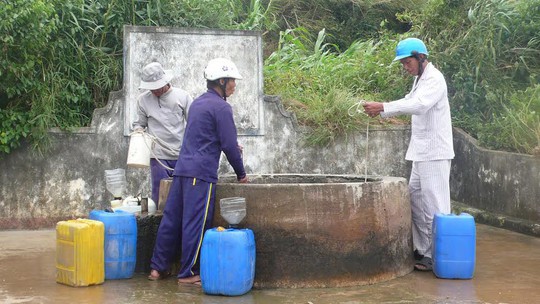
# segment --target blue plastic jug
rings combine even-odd
[[[131,213],[119,210],[112,212],[101,210],[94,210],[90,212],[89,218],[95,220],[100,221],[104,223],[104,245],[105,279],[124,279],[131,278],[134,273],[136,261],[137,235],[137,225],[135,215]]]
[[[475,269],[476,247],[476,230],[474,218],[470,214],[462,213],[460,215],[450,214],[436,214],[433,223],[433,272],[437,277],[447,279],[472,279]]]
[[[218,227],[219,228],[208,229],[205,233],[201,250],[200,273],[203,292],[207,294],[216,295],[236,296],[244,294],[251,290],[254,281],[255,269],[255,241],[253,232],[249,229],[225,229]]]

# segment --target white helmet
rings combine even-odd
[[[238,71],[237,67],[231,60],[223,58],[216,58],[209,61],[205,69],[204,74],[205,79],[212,81],[223,78],[227,78],[242,79],[242,77]]]

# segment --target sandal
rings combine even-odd
[[[157,270],[153,269],[152,269],[149,276],[148,275],[148,280],[155,281],[164,279],[170,275],[170,273],[168,272],[161,272]]]
[[[415,270],[422,271],[432,271],[433,267],[432,259],[428,257],[425,256],[421,258],[422,259],[416,261],[414,267]]]
[[[418,250],[414,250],[414,260],[416,261],[420,261],[423,257],[424,259],[424,255],[420,254]]]

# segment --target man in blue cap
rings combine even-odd
[[[386,117],[405,114],[412,115],[411,126],[411,138],[405,159],[412,161],[412,169],[409,181],[409,190],[411,198],[413,243],[415,251],[415,269],[422,271],[432,271],[432,224],[435,213],[451,213],[449,181],[451,162],[454,156],[450,108],[447,93],[447,86],[443,74],[427,60],[428,52],[424,43],[416,38],[408,38],[399,42],[396,48],[396,56],[393,61],[399,60],[406,71],[415,78],[412,89],[404,98],[386,103],[374,102],[366,102],[363,106],[366,113],[372,117],[379,115]]]

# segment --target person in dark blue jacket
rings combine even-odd
[[[165,277],[176,252],[181,251],[180,264],[181,268],[177,276],[179,283],[201,285],[199,273],[199,256],[204,232],[211,228],[214,211],[216,185],[218,178],[218,166],[222,151],[233,168],[239,183],[248,183],[242,159],[242,150],[237,141],[237,133],[231,105],[225,100],[234,93],[236,86],[236,79],[243,79],[235,64],[228,59],[217,58],[210,60],[204,72],[208,91],[194,100],[191,106],[180,154],[173,175],[173,180],[158,231],[151,264],[150,280],[157,280]]]

